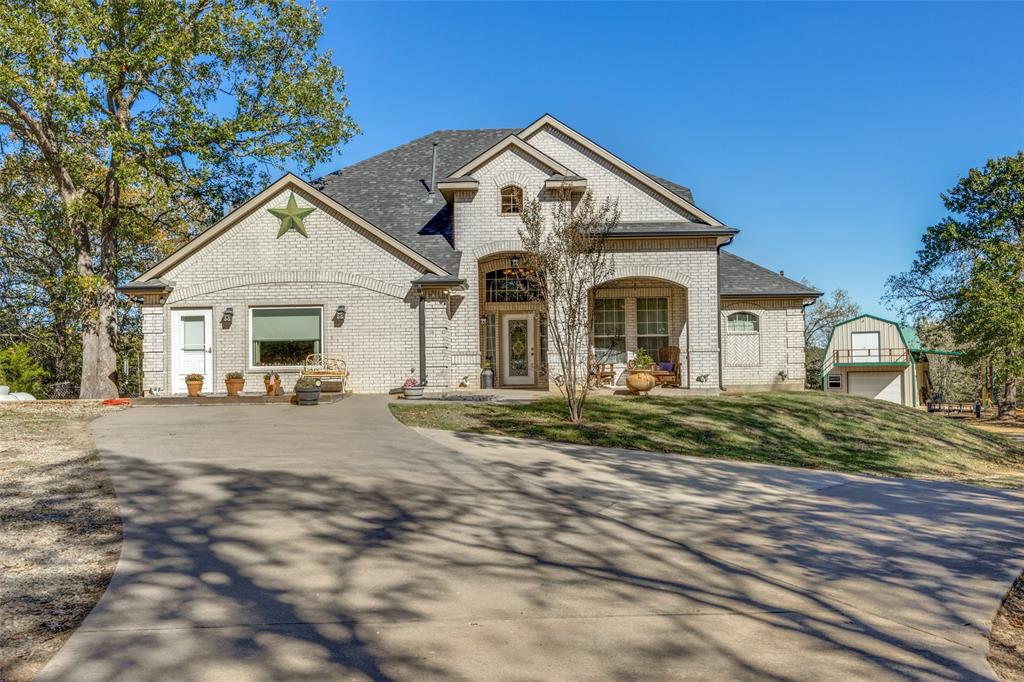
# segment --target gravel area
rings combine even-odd
[[[120,552],[122,530],[120,514],[109,476],[95,453],[88,432],[88,422],[108,409],[89,401],[40,401],[28,403],[0,402],[0,681],[9,682],[28,680],[54,655],[99,599],[111,577]]]
[[[994,620],[990,638],[989,661],[998,676],[1005,682],[1024,682],[1024,574],[1022,574],[1008,592]]]

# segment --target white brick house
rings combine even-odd
[[[353,391],[386,392],[410,376],[425,378],[433,389],[479,388],[482,364],[492,364],[497,386],[549,387],[544,317],[520,275],[519,206],[532,197],[550,201],[555,188],[570,186],[617,200],[622,216],[611,240],[615,276],[592,293],[593,354],[621,371],[634,350],[679,347],[681,387],[695,389],[802,388],[804,381],[803,308],[820,293],[723,250],[738,233],[695,206],[689,189],[638,170],[552,117],[544,116],[524,129],[438,131],[309,183],[287,174],[121,290],[140,301],[143,319],[144,389],[147,394],[185,393],[184,376],[193,371],[206,374],[205,392],[223,392],[226,372],[243,371],[252,389],[267,371],[278,371],[290,388],[307,353],[318,352],[347,361]],[[297,225],[287,223],[289,203],[302,217]]]

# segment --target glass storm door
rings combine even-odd
[[[216,390],[213,374],[212,357],[212,310],[174,310],[172,314],[172,393],[187,393],[185,378],[188,374],[196,373],[204,375],[204,392],[210,393]]]
[[[503,318],[503,384],[510,386],[535,384],[534,319],[534,315],[530,314],[508,315]]]

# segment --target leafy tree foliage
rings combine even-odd
[[[43,383],[47,377],[46,370],[31,356],[28,343],[17,343],[0,350],[0,384],[9,386],[12,392],[27,392],[39,397],[44,397]]]
[[[923,243],[909,272],[890,277],[887,298],[901,304],[903,312],[938,317],[946,320],[956,342],[965,346],[967,363],[988,358],[1002,378],[1003,390],[999,413],[1013,412],[1016,405],[1017,381],[1024,373],[1024,315],[1022,274],[1024,261],[1024,153],[989,160],[983,168],[972,169],[950,191],[940,195],[950,215],[924,232]]]
[[[591,291],[613,275],[613,266],[606,249],[608,233],[617,225],[620,214],[617,204],[607,199],[598,206],[589,190],[576,202],[569,189],[557,193],[557,198],[548,210],[537,198],[526,203],[521,214],[522,224],[519,231],[526,255],[528,271],[532,273],[539,293],[546,307],[549,342],[558,356],[559,374],[553,378],[563,391],[566,400],[568,415],[572,423],[580,423],[591,385],[588,369],[589,341],[591,337],[590,300]]]
[[[82,396],[107,398],[118,394],[116,356],[120,323],[115,286],[141,267],[134,257],[159,242],[158,234],[164,227],[152,207],[165,206],[174,214],[171,225],[189,217],[200,225],[224,206],[236,203],[268,181],[267,168],[293,162],[305,170],[326,159],[358,130],[347,113],[342,71],[316,45],[322,32],[321,9],[291,0],[149,0],[143,3],[120,0],[10,0],[0,15],[0,152],[28,156],[40,162],[62,214],[61,238],[72,244],[74,285],[85,312],[80,316]]]

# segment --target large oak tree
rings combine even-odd
[[[143,215],[152,199],[202,218],[240,200],[268,181],[268,169],[292,163],[305,171],[327,158],[358,130],[348,114],[342,70],[316,44],[322,32],[322,9],[290,0],[149,0],[143,3],[120,0],[9,0],[0,18],[0,153],[34,154],[42,163],[63,210],[65,232],[73,247],[77,287],[83,292],[81,396],[110,398],[117,394],[116,354],[118,335],[116,286],[126,273],[119,243],[124,239],[147,243],[146,225],[162,230],[159,221],[126,220],[130,214]]]

